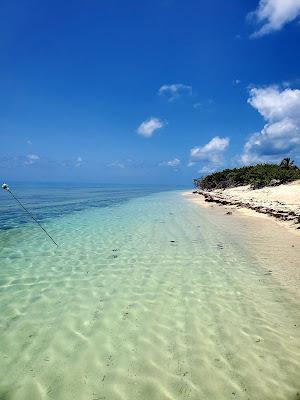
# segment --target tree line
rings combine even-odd
[[[239,168],[225,169],[222,171],[213,173],[204,177],[194,179],[194,183],[195,187],[205,190],[222,189],[239,186],[250,185],[253,189],[260,188],[267,186],[274,186],[300,179],[300,170],[290,158],[285,158],[278,164],[270,164],[266,163],[249,166],[244,166]]]

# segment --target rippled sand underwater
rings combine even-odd
[[[1,236],[0,313],[0,399],[111,400],[223,399],[284,400],[300,398],[300,305],[289,290],[280,284],[269,271],[278,264],[269,237],[262,258],[250,242],[251,234],[246,224],[231,222],[230,230],[226,230],[226,224],[214,219],[210,210],[202,209],[183,198],[179,192],[167,192],[133,199],[112,207],[87,209],[48,221],[45,225],[61,246],[57,250],[32,223],[6,232]]]

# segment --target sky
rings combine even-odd
[[[78,1],[35,0],[19,1],[0,1],[0,176],[3,181],[80,182],[119,183],[190,184],[193,178],[226,168],[262,162],[277,162],[287,156],[300,163],[300,0],[162,0],[142,1],[100,0]]]

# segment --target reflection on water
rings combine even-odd
[[[210,210],[201,209],[183,199],[179,192],[165,192],[142,197],[134,196],[111,206],[95,208],[90,207],[45,221],[45,225],[61,246],[57,249],[43,237],[35,226],[31,224],[1,232],[0,310],[1,314],[0,331],[0,399],[107,399],[152,399],[252,399],[256,400],[297,399],[300,388],[300,368],[299,307],[288,290],[265,270],[276,270],[278,262],[274,257],[271,246],[266,246],[262,257],[250,245],[251,233],[248,226],[231,220],[230,231],[226,231],[226,223],[222,219],[214,220]],[[58,196],[53,205],[66,201]]]

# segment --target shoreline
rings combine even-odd
[[[249,208],[238,207],[235,205],[224,205],[216,202],[206,201],[204,196],[191,192],[182,192],[182,195],[186,201],[194,204],[206,217],[217,230],[221,230],[225,237],[234,242],[236,237],[244,241],[245,247],[252,255],[258,259],[260,264],[264,271],[262,274],[263,280],[267,276],[272,276],[274,280],[280,284],[280,287],[285,289],[291,294],[293,299],[299,304],[300,298],[300,276],[299,259],[300,237],[300,229],[295,229],[295,225],[290,222],[272,217],[265,213],[261,213]]]
[[[271,221],[277,222],[281,226],[285,227],[298,236],[300,236],[300,181],[296,181],[291,183],[274,187],[268,187],[261,189],[252,189],[248,186],[242,186],[234,188],[224,189],[220,189],[208,191],[197,189],[192,192],[185,192],[181,195],[203,207],[208,207],[211,205],[217,205],[224,208],[227,211],[226,214],[231,215],[233,211],[249,216],[263,217]]]

